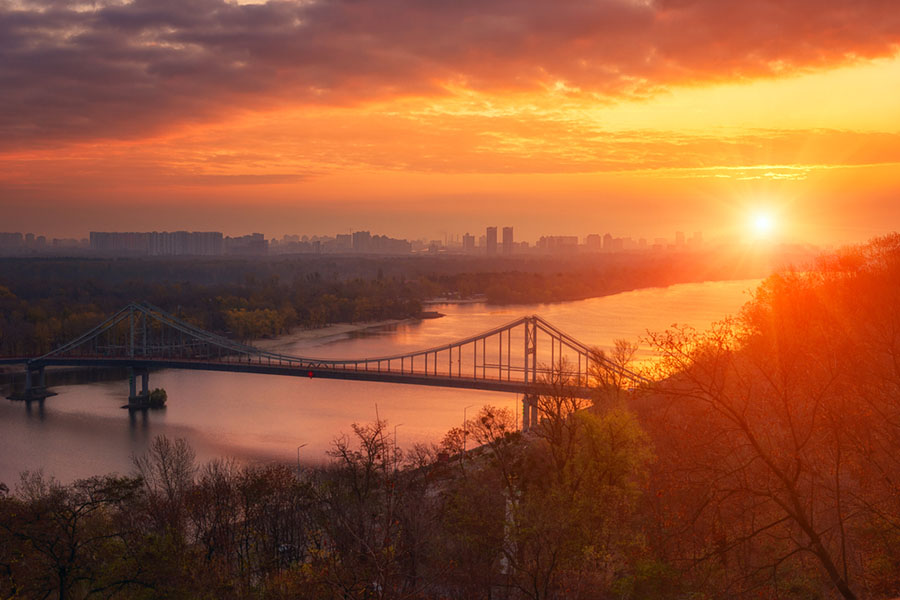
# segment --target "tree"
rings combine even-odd
[[[195,461],[196,454],[187,441],[182,438],[172,440],[165,436],[156,436],[151,443],[148,451],[145,455],[133,457],[133,463],[144,484],[149,511],[160,529],[170,529],[180,535],[184,529],[186,513],[185,503],[197,472]]]
[[[137,576],[139,565],[123,560],[131,531],[126,513],[141,484],[140,478],[108,476],[78,480],[70,486],[63,486],[36,473],[25,473],[19,489],[22,497],[0,497],[0,540],[4,549],[0,557],[6,576],[0,583],[0,591],[4,596],[43,598],[54,594],[61,600],[74,596],[85,598],[101,595],[106,596],[138,584]]]
[[[646,422],[660,448],[661,461],[654,473],[661,520],[686,559],[711,584],[738,595],[762,587],[778,593],[788,587],[817,589],[823,578],[842,596],[850,599],[875,586],[896,594],[897,585],[873,573],[872,546],[880,547],[877,563],[898,564],[896,485],[900,474],[895,449],[900,439],[900,414],[896,400],[900,384],[897,303],[900,298],[900,238],[893,236],[824,260],[806,271],[787,270],[768,278],[738,319],[726,320],[704,334],[681,328],[651,337],[662,358],[658,395],[647,399]]]
[[[399,515],[400,493],[398,469],[402,455],[385,433],[387,421],[378,420],[368,425],[353,424],[353,438],[345,435],[337,439],[328,454],[335,460],[312,484],[317,508],[317,518],[320,528],[319,536],[314,540],[312,567],[320,576],[320,584],[334,591],[335,596],[351,598],[381,598],[396,597],[403,588],[403,579],[398,557],[402,552]]]

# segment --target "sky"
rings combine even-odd
[[[769,214],[782,239],[820,243],[850,243],[895,230],[900,222],[900,16],[896,0],[450,0],[288,0],[253,3],[218,0],[138,0],[130,1],[0,0],[0,231],[33,231],[55,237],[83,237],[91,230],[219,230],[231,235],[259,231],[268,235],[336,233],[363,229],[400,237],[438,239],[494,225],[515,227],[517,239],[596,233],[652,238],[702,230],[706,238],[747,236],[759,214]]]

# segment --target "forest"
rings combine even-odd
[[[434,298],[462,299],[477,297],[496,304],[533,303],[575,300],[641,288],[686,282],[762,277],[776,264],[804,254],[803,248],[769,253],[726,256],[719,252],[569,256],[511,256],[492,259],[458,256],[374,257],[355,256],[311,256],[244,258],[0,258],[0,356],[40,355],[84,332],[132,301],[147,301],[205,329],[243,341],[276,336],[295,328],[314,328],[336,323],[416,318],[422,315],[422,303]]]
[[[616,598],[895,598],[900,592],[900,286],[900,234],[827,255],[801,268],[780,270],[766,279],[739,314],[701,332],[680,326],[648,336],[660,359],[643,372],[653,382],[632,390],[602,370],[594,372],[595,394],[589,401],[574,397],[569,364],[557,364],[538,397],[539,423],[525,434],[517,431],[510,411],[488,406],[436,444],[402,449],[394,445],[388,422],[361,423],[335,441],[325,466],[241,465],[222,459],[199,466],[185,441],[157,437],[147,455],[135,457],[132,473],[100,476],[63,485],[31,472],[0,490],[0,597],[47,598],[573,599]],[[606,357],[628,366],[634,348],[622,342]]]

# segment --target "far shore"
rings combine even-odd
[[[262,350],[273,351],[282,351],[300,341],[325,339],[362,331],[409,323],[418,322],[420,318],[409,318],[405,319],[393,319],[355,323],[338,323],[322,327],[309,329],[297,328],[276,337],[259,339],[250,341],[249,344]]]

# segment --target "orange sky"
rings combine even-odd
[[[784,237],[819,242],[855,241],[896,229],[900,219],[900,13],[892,1],[563,0],[558,2],[393,0],[233,3],[220,0],[153,0],[67,4],[49,0],[0,0],[0,231],[28,230],[55,236],[84,236],[88,230],[214,229],[230,233],[333,233],[353,228],[411,238],[482,231],[485,225],[514,225],[520,240],[547,234],[606,233],[650,237],[703,229],[707,237],[745,235],[749,215],[763,209],[777,215]]]

